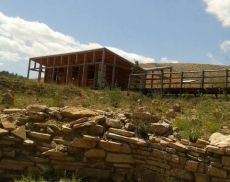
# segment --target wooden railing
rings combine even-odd
[[[173,72],[164,72],[163,70],[151,72],[146,72],[148,71],[141,73],[131,74],[129,80],[129,89],[156,89],[160,90],[169,89],[179,89],[183,92],[183,89],[206,89],[213,88],[228,89],[230,86],[230,69],[227,69],[223,70],[213,70],[195,71]]]

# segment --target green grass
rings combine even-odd
[[[193,138],[194,140],[198,137],[202,137],[207,138],[212,132],[220,131],[222,125],[230,125],[230,102],[223,97],[216,100],[214,96],[193,97],[189,96],[183,97],[166,97],[162,98],[159,94],[153,97],[149,97],[137,92],[133,92],[121,91],[118,89],[93,90],[85,88],[80,88],[73,85],[62,85],[39,83],[33,80],[27,80],[22,78],[12,77],[0,76],[0,92],[5,93],[8,89],[12,90],[15,96],[14,104],[10,107],[24,108],[28,105],[34,103],[45,104],[49,106],[62,106],[66,105],[81,106],[96,109],[105,110],[108,108],[113,111],[118,110],[133,112],[139,108],[143,108],[145,111],[162,116],[164,116],[169,109],[172,109],[174,104],[178,103],[182,107],[182,112],[177,114],[176,118],[171,121],[174,127],[178,127],[181,131],[182,138]],[[146,127],[141,123],[137,126],[142,130],[146,130]],[[0,108],[4,108],[4,105],[0,104]],[[196,118],[195,122],[192,118]]]

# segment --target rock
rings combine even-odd
[[[136,127],[135,126],[133,123],[126,123],[125,125],[125,129],[129,131],[134,131]]]
[[[95,125],[97,124],[93,121],[89,121],[87,122],[76,124],[73,125],[73,128],[76,129],[88,127]]]
[[[95,112],[89,109],[77,107],[67,107],[65,108],[61,111],[61,113],[62,115],[67,118],[78,119],[84,117],[88,117],[95,116],[96,114]]]
[[[106,159],[107,162],[118,163],[132,163],[130,164],[134,163],[134,159],[133,159],[132,155],[121,154],[109,153],[108,152]]]
[[[88,121],[90,119],[88,117],[85,117],[81,118],[77,120],[73,121],[69,123],[69,126],[72,127],[76,124],[80,124]]]
[[[51,136],[52,135],[43,133],[35,132],[29,131],[31,132],[28,132],[29,137],[31,137],[35,139],[46,140],[50,140],[51,138]]]
[[[2,95],[2,99],[1,103],[7,105],[13,105],[14,103],[14,93],[13,95],[12,91],[9,90],[9,91],[3,94]]]
[[[42,155],[45,156],[57,157],[61,158],[63,156],[67,156],[67,154],[55,149],[50,149],[50,150],[43,152]]]
[[[34,163],[33,162],[21,161],[17,160],[16,162],[16,160],[2,159],[0,162],[0,168],[3,169],[13,170],[20,171],[24,171],[26,167],[29,167],[34,165]]]
[[[217,133],[214,133],[210,136],[209,141],[211,145],[214,145],[220,147],[226,147],[224,148],[230,147],[230,135],[224,135],[220,133],[216,132]]]
[[[227,178],[227,171],[226,170],[217,168],[210,165],[209,164],[207,173],[211,176],[222,178]]]
[[[8,130],[7,130],[0,128],[0,137],[8,134]]]
[[[27,139],[25,141],[24,139],[23,145],[26,146],[34,146],[35,144],[35,142],[33,140]]]
[[[11,133],[16,136],[24,140],[26,140],[26,130],[25,126],[21,126],[17,128],[13,131]]]
[[[132,137],[136,135],[134,134],[136,133],[128,131],[120,129],[113,128],[109,128],[108,132],[109,130],[109,132],[124,136],[128,137]]]
[[[113,133],[107,132],[106,136],[109,138],[116,140],[125,142],[129,143],[136,144],[144,146],[147,144],[145,140],[134,137],[127,137],[120,135],[115,134]]]
[[[212,153],[223,155],[224,153],[224,149],[223,148],[215,147],[217,146],[207,145],[206,150],[207,152]]]
[[[16,127],[15,123],[11,122],[7,120],[3,120],[1,123],[4,129],[11,131],[15,129],[16,129]]]
[[[105,151],[100,149],[91,149],[87,151],[84,153],[84,156],[87,158],[104,158],[105,156]]]
[[[122,128],[122,125],[120,121],[119,120],[107,118],[106,121],[106,125],[107,125],[114,128],[120,128],[118,129]]]
[[[60,108],[56,107],[49,107],[47,110],[48,113],[55,118],[59,120],[62,120],[62,116],[60,110]]]
[[[133,119],[144,121],[151,123],[157,122],[161,119],[160,116],[156,115],[152,115],[151,113],[147,112],[134,112],[132,118],[133,116]]]
[[[190,160],[189,160],[186,162],[185,169],[192,172],[196,172],[198,168],[198,162]]]
[[[48,117],[49,117],[48,114],[47,114],[43,112],[39,112],[29,111],[27,114],[29,118],[29,121],[36,122],[45,122]]]
[[[131,153],[131,149],[128,144],[115,142],[110,141],[100,140],[99,145],[102,148],[107,151],[115,152],[126,153]]]
[[[97,141],[89,140],[85,140],[81,138],[75,138],[70,144],[71,147],[83,148],[90,149],[88,148],[93,148],[97,145]]]
[[[3,113],[8,114],[18,113],[22,113],[26,111],[25,109],[12,108],[10,109],[5,109],[4,108]]]
[[[30,105],[26,108],[28,111],[37,112],[44,112],[49,108],[45,105],[33,104],[34,105]]]
[[[230,166],[230,157],[224,156],[222,158],[222,164],[226,166]]]
[[[205,174],[195,173],[195,181],[198,182],[209,182],[210,180],[209,181],[209,176]]]
[[[191,173],[185,170],[181,169],[174,168],[170,170],[169,173],[170,175],[176,177],[182,181],[182,179],[186,180],[187,181],[194,181],[193,176]]]
[[[151,123],[151,127],[150,130],[157,135],[162,135],[160,136],[167,134],[171,134],[172,132],[172,126],[167,123]]]
[[[168,146],[169,144],[169,147],[174,148],[179,151],[180,151],[184,152],[188,150],[188,147],[178,142],[173,143],[175,142],[169,142]]]
[[[94,125],[90,126],[89,131],[89,133],[93,135],[98,135],[96,136],[101,135],[104,133],[104,127],[100,125],[96,124],[98,125]]]
[[[69,128],[71,127],[67,124],[62,125],[62,129],[61,127],[62,132],[65,132],[63,133],[68,134],[72,132],[72,128]]]

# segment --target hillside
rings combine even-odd
[[[92,177],[101,178],[110,178],[106,181],[121,182],[115,177],[122,172],[122,181],[131,181],[152,182],[152,179],[160,182],[166,179],[187,179],[192,182],[195,177],[195,173],[189,163],[202,164],[209,165],[214,156],[219,163],[227,164],[225,160],[221,161],[223,149],[210,145],[213,134],[215,142],[216,131],[225,134],[230,134],[230,103],[227,98],[221,97],[217,99],[213,96],[194,97],[189,95],[182,97],[163,97],[156,95],[147,97],[141,93],[121,91],[117,89],[94,90],[79,88],[72,85],[61,85],[40,83],[15,76],[0,76],[0,142],[0,153],[3,157],[0,163],[3,173],[0,172],[0,180],[4,176],[8,179],[12,179],[12,174],[18,175],[14,170],[23,170],[23,175],[27,173],[42,177],[36,180],[47,181],[54,180],[60,182],[73,181],[91,182]],[[151,167],[153,177],[143,173],[135,173],[128,170],[144,164],[147,169]],[[37,181],[30,177],[15,180],[16,182]],[[182,168],[177,167],[182,158],[188,162],[181,164]],[[227,172],[223,169],[224,173],[216,177],[226,178]],[[136,176],[135,180],[126,178],[128,174]],[[169,169],[178,171],[169,174],[165,171]],[[162,174],[155,171],[159,169],[164,169]],[[207,174],[211,176],[217,173],[211,171]],[[77,177],[72,174],[77,174],[84,178]],[[25,167],[31,170],[26,172]],[[222,135],[217,133],[221,137],[228,137]],[[195,160],[199,155],[199,161]],[[149,159],[149,155],[154,157]]]
[[[211,70],[217,70],[229,68],[230,70],[230,66],[219,65],[205,64],[197,64],[181,63],[151,63],[147,64],[142,64],[139,66],[147,68],[156,67],[172,66],[174,72],[189,71],[194,71]]]

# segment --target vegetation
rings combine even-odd
[[[207,138],[212,133],[216,131],[222,131],[223,126],[230,128],[230,102],[223,98],[225,97],[217,99],[213,96],[192,97],[188,96],[180,97],[172,96],[163,98],[158,95],[148,97],[140,93],[128,92],[117,89],[93,90],[87,88],[83,89],[77,87],[73,85],[62,85],[39,83],[33,80],[27,80],[20,77],[4,76],[0,76],[0,91],[1,95],[9,90],[12,90],[14,97],[14,103],[11,107],[16,107],[23,108],[27,105],[35,103],[45,104],[49,106],[59,106],[70,105],[88,107],[93,109],[110,110],[116,110],[129,111],[133,112],[139,108],[152,114],[163,116],[177,103],[181,106],[182,111],[177,113],[175,118],[169,119],[172,123],[173,127],[177,127],[180,131],[181,136],[195,142],[200,137]],[[142,131],[148,130],[148,126],[140,122],[137,127]],[[1,103],[0,107],[2,108],[7,107]]]

